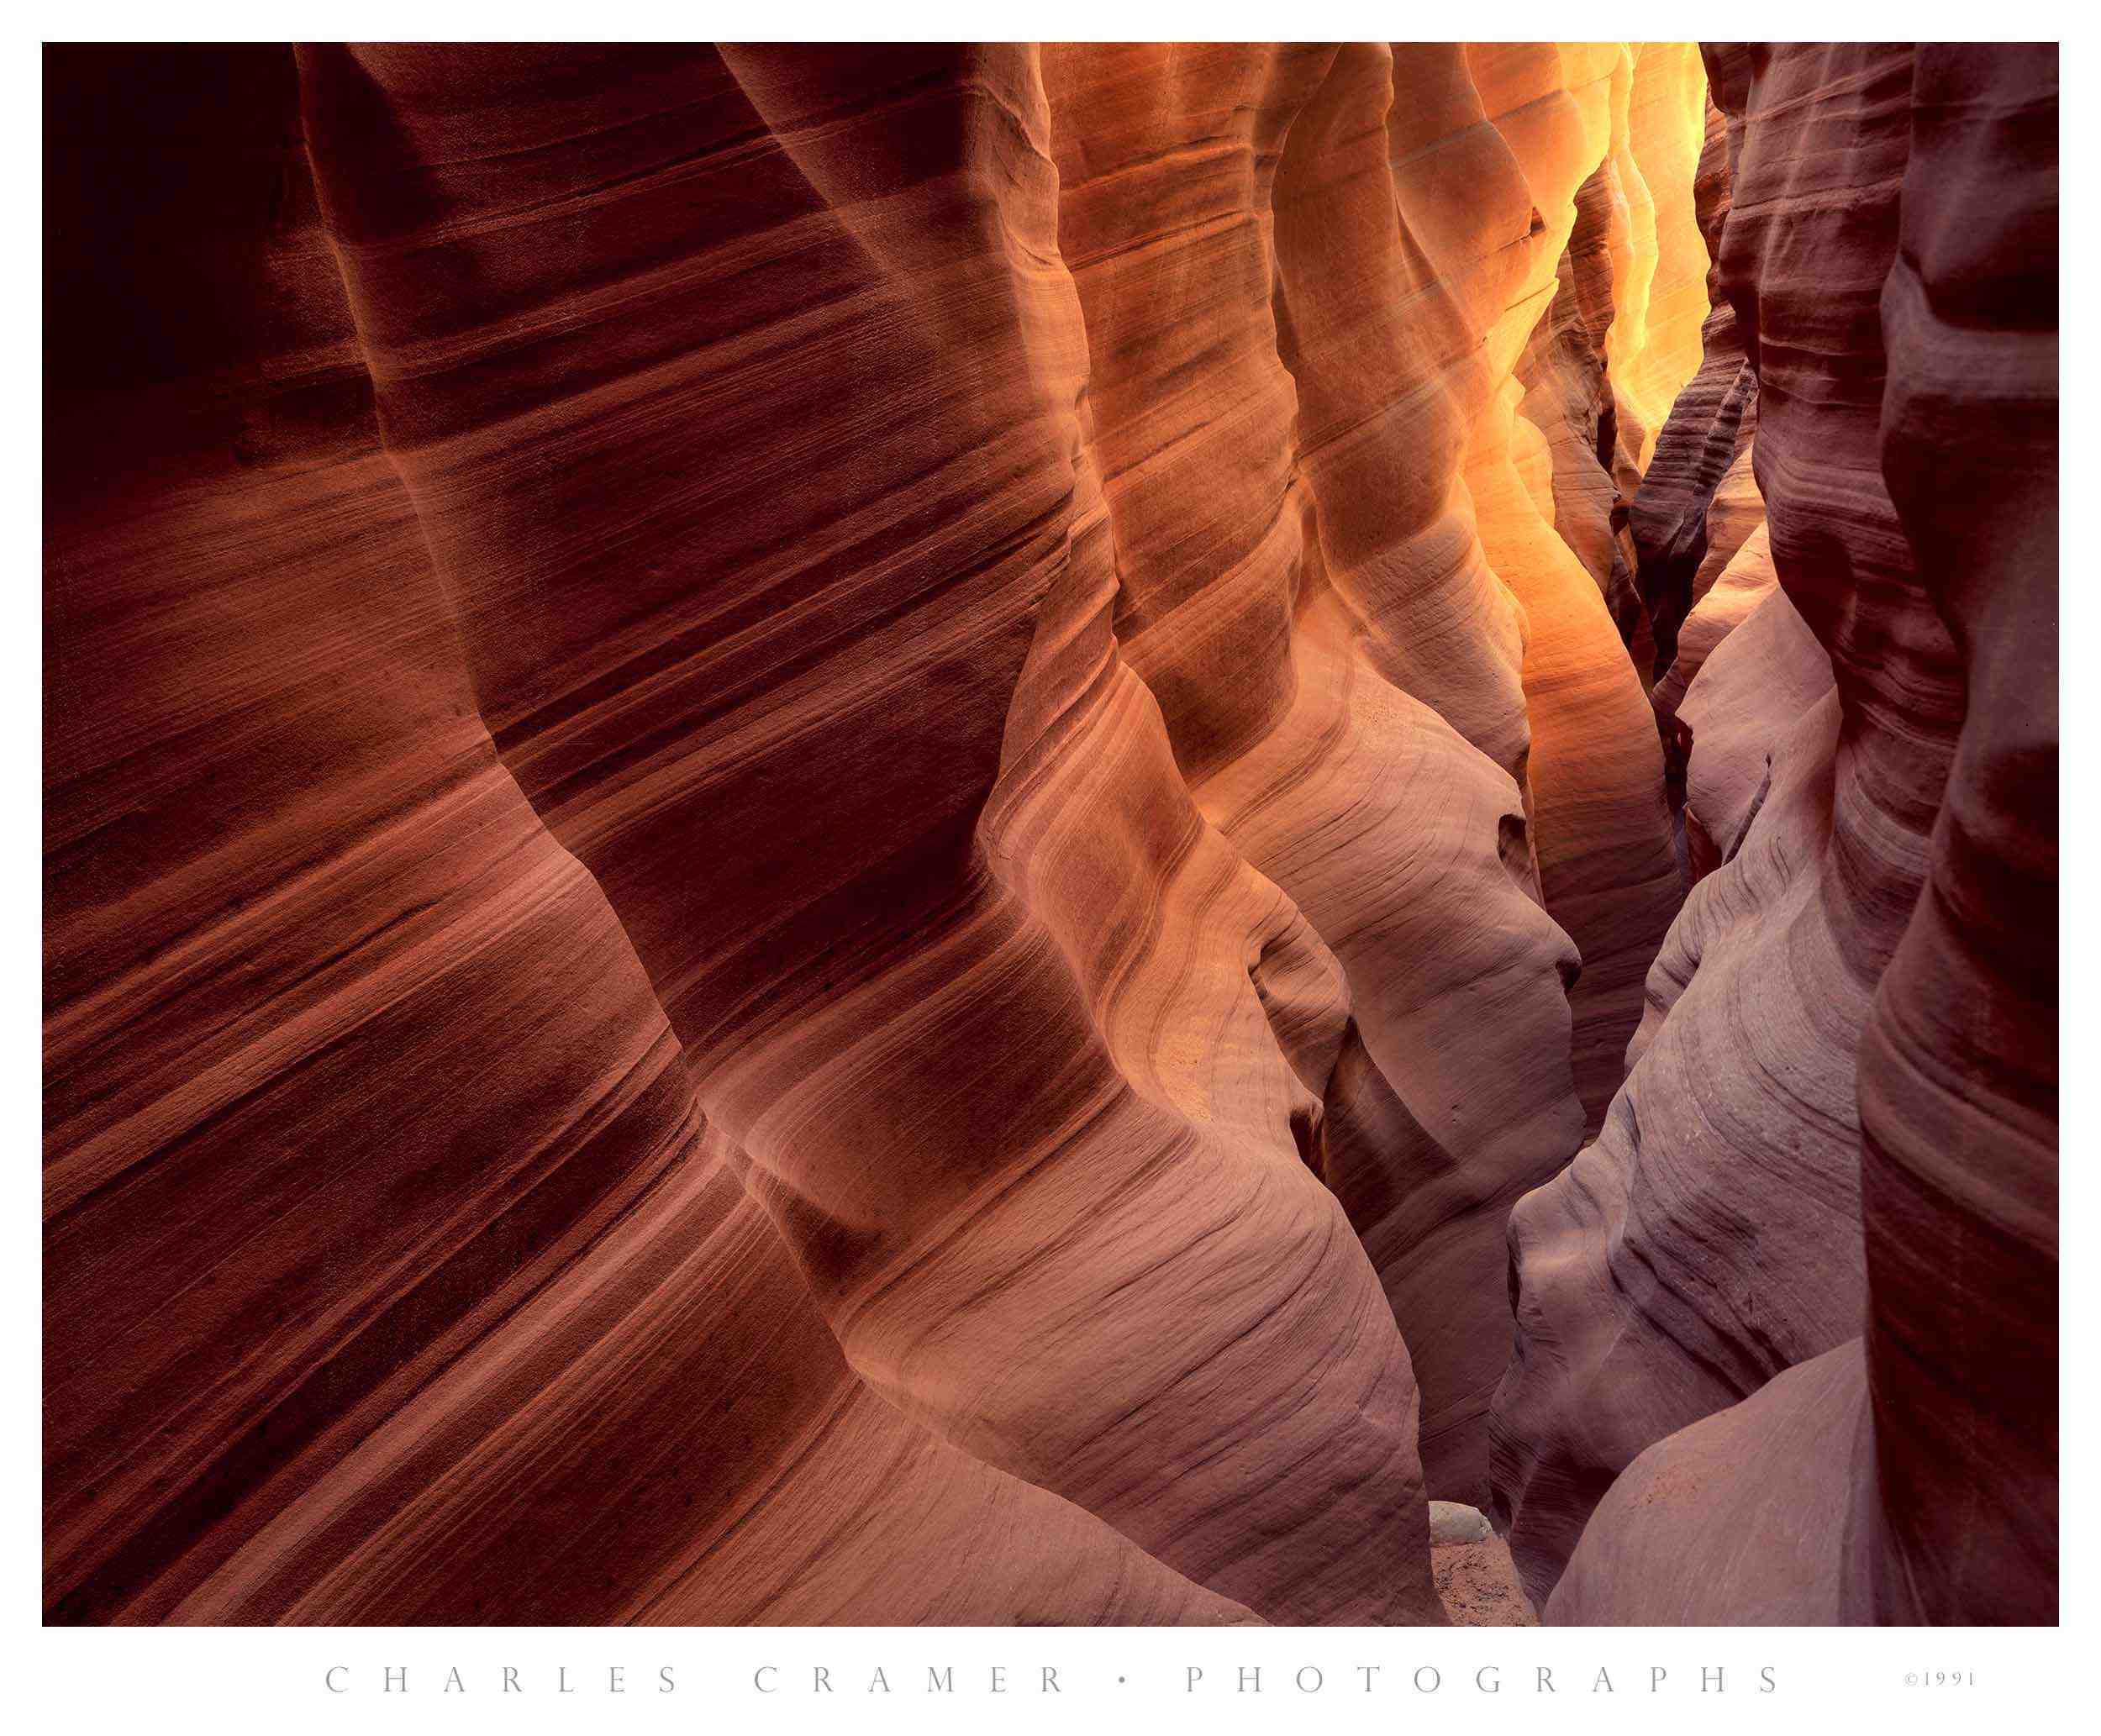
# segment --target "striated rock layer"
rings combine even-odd
[[[115,205],[130,228],[78,230],[61,281],[84,294],[51,511],[49,1608],[61,1619],[1443,1619],[1430,1577],[1415,1383],[1395,1309],[1420,1323],[1447,1493],[1485,1491],[1483,1412],[1503,1351],[1500,1218],[1576,1142],[1564,990],[1574,950],[1535,901],[1519,787],[1390,670],[1453,670],[1423,639],[1438,618],[1508,684],[1481,705],[1422,683],[1523,765],[1517,608],[1480,559],[1456,478],[1462,422],[1414,400],[1476,361],[1464,323],[1392,316],[1380,440],[1302,439],[1293,363],[1334,396],[1362,308],[1354,245],[1434,309],[1446,292],[1374,199],[1365,236],[1299,224],[1287,249],[1303,345],[1279,342],[1272,181],[1293,124],[1292,199],[1309,212],[1388,176],[1387,51],[1242,50],[1182,80],[1197,135],[1236,77],[1266,89],[1214,176],[1171,160],[1149,206],[1117,189],[1140,287],[1192,281],[1172,224],[1216,199],[1245,302],[1177,307],[1208,348],[1193,367],[1160,323],[1087,326],[1061,247],[1088,252],[1082,177],[1059,200],[1051,106],[1035,50],[426,49],[201,54],[150,103],[156,55],[56,60],[76,211]],[[1062,92],[1099,153],[1156,118],[1172,55],[1090,56]],[[200,223],[160,302],[186,343],[97,352],[96,318]],[[135,201],[120,196],[125,113],[182,144]],[[1395,521],[1379,482],[1441,450],[1444,479]],[[1207,466],[1268,465],[1275,494],[1220,488]],[[1336,954],[1260,862],[1289,879],[1343,943]],[[1171,460],[1126,476],[1149,418]]]
[[[365,367],[307,178],[288,50],[187,51],[70,51],[51,66],[68,99],[60,192],[85,221],[53,247],[52,360],[76,392],[48,420],[45,1607],[54,1621],[1247,1621],[1246,1610],[1163,1566],[1097,1518],[945,1444],[882,1402],[847,1367],[785,1242],[740,1179],[749,1161],[705,1118],[687,1058],[600,886],[541,823],[491,742],[413,506],[381,447]],[[123,126],[149,124],[163,144],[143,176]],[[163,324],[112,345],[131,308],[161,309]]]
[[[1730,132],[1725,118],[1709,99],[1694,181],[1697,224],[1709,262],[1704,281],[1709,308],[1703,316],[1698,368],[1675,397],[1627,509],[1640,597],[1654,633],[1655,677],[1661,681],[1677,655],[1677,635],[1687,617],[1765,513],[1751,472],[1750,454],[1756,423],[1757,375],[1746,357],[1735,309],[1723,293],[1719,250],[1732,195]],[[1684,762],[1674,758],[1670,769],[1674,783],[1682,785]],[[1667,733],[1670,713],[1658,702]]]
[[[1555,1622],[2054,1621],[2056,1613],[2056,1000],[2055,895],[2056,50],[1814,46],[1709,50],[1716,97],[1740,134],[1722,271],[1761,381],[1756,461],[1780,592],[1828,654],[1834,684],[1772,747],[1768,784],[1730,860],[1700,883],[1652,979],[1656,1025],[1599,1147],[1517,1212],[1521,1353],[1498,1400],[1499,1473],[1526,1581]],[[1667,1065],[1719,1039],[1733,1002],[1787,1091],[1751,1114]],[[1686,697],[1693,699],[1782,598],[1776,593],[1725,640]],[[1718,956],[1709,931],[1725,907],[1745,936]],[[1761,957],[1785,942],[1786,973],[1763,976]],[[1703,779],[1694,734],[1689,802]],[[1620,1453],[1631,1465],[1599,1502]]]
[[[1486,282],[1476,302],[1483,311],[1492,396],[1474,427],[1464,471],[1489,561],[1525,608],[1529,629],[1523,679],[1534,744],[1528,769],[1537,859],[1546,906],[1581,950],[1584,971],[1571,996],[1575,1076],[1587,1117],[1594,1126],[1624,1075],[1624,1055],[1640,1013],[1642,977],[1682,896],[1651,711],[1598,584],[1554,526],[1553,462],[1546,436],[1519,411],[1524,392],[1514,370],[1558,289],[1558,262],[1577,224],[1576,192],[1603,160],[1614,140],[1615,96],[1627,88],[1620,45],[1473,45],[1466,52],[1482,115],[1502,145],[1501,156],[1482,174],[1485,189],[1464,208],[1465,233],[1447,233],[1441,245]]]
[[[1567,1060],[1572,947],[1529,894],[1523,802],[1514,783],[1410,689],[1416,670],[1387,648],[1418,646],[1447,602],[1421,581],[1455,558],[1477,564],[1469,525],[1450,506],[1461,423],[1443,380],[1456,314],[1414,260],[1388,188],[1383,119],[1393,100],[1393,60],[1385,50],[1131,47],[1050,50],[1045,63],[1061,182],[1061,238],[1086,316],[1093,431],[1118,555],[1118,638],[1160,702],[1176,757],[1204,815],[1332,941],[1353,1025],[1320,1039],[1303,1070],[1326,1095],[1327,1115],[1310,1156],[1344,1203],[1382,1280],[1423,1384],[1422,1448],[1432,1490],[1451,1497],[1486,1498],[1485,1409],[1508,1347],[1500,1225],[1515,1197],[1553,1171],[1581,1138]]]
[[[1969,704],[1933,841],[1928,883],[1879,992],[1861,1058],[1862,1184],[1871,1295],[1866,1361],[1875,1421],[1872,1616],[1882,1622],[2053,1622],[2057,1618],[2058,616],[2057,49],[2046,43],[1976,54],[1952,45],[1921,46],[1916,61],[1898,259],[1882,292],[1882,324],[1891,365],[1881,424],[1882,469],[1930,595],[1960,648]]]
[[[1638,1058],[1598,1144],[1513,1214],[1519,1349],[1498,1400],[1498,1487],[1527,1591],[1543,1605],[1599,1496],[1643,1448],[1853,1335],[1864,1307],[1854,1060],[1873,993],[1924,878],[1925,841],[1961,708],[1951,645],[1928,602],[1881,478],[1876,434],[1883,377],[1876,302],[1895,247],[1896,187],[1908,141],[1909,50],[1888,46],[1788,53],[1753,70],[1749,50],[1714,60],[1714,98],[1743,129],[1723,251],[1725,279],[1761,374],[1760,470],[1781,586],[1831,655],[1838,690],[1774,743],[1767,791],[1731,862],[1699,883],[1652,971]],[[1849,149],[1806,155],[1798,130],[1812,126]],[[1856,187],[1872,189],[1865,203],[1829,196]]]
[[[1115,647],[1114,536],[1076,406],[1087,365],[1076,296],[1058,255],[1048,110],[1033,50],[903,48],[846,57],[787,50],[504,54],[316,50],[303,55],[308,133],[390,440],[455,598],[483,714],[528,797],[606,890],[684,1046],[708,1118],[732,1142],[851,1367],[896,1408],[977,1458],[1071,1499],[1182,1572],[1274,1619],[1432,1619],[1409,1362],[1372,1266],[1300,1150],[1321,1101],[1293,1067],[1268,1008],[1339,1027],[1331,962],[1296,908],[1203,823],[1178,776],[1156,703]],[[458,154],[461,136],[503,145],[497,159]]]
[[[1690,45],[399,45],[53,50],[46,273],[45,1612],[53,1622],[1424,1622],[1523,1618],[1499,1540],[1477,1597],[1432,1561],[1430,1499],[1501,1507],[1525,1586],[1558,1619],[1709,1607],[1721,1618],[1952,1618],[2035,1609],[2054,1555],[2054,1443],[2034,1412],[2054,1249],[2054,944],[2014,919],[2054,887],[2054,710],[2033,674],[2054,594],[2054,324],[2034,281],[2055,192],[2038,57],[1972,63],[1892,48],[1698,51]],[[1772,1509],[1746,1442],[1814,1456],[1816,1513],[1856,1516],[1842,1576],[1806,1544],[1706,1578],[1656,1568],[1692,1490],[1725,1489],[1698,1559],[1735,1548],[1719,1514]],[[1980,1521],[1985,1463],[2011,1468],[2017,1499]]]
[[[1735,856],[1772,783],[1776,744],[1791,725],[1830,693],[1834,681],[1830,659],[1777,582],[1767,533],[1761,526],[1687,621],[1670,674],[1656,689],[1660,705],[1669,705],[1680,750],[1698,762],[1682,815],[1690,875],[1698,881]]]

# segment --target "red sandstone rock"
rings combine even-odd
[[[1902,929],[1857,1028],[1857,1155],[1824,1173],[1859,1188],[1860,1297],[1824,1311],[1833,1339],[1864,1320],[1867,1334],[1787,1370],[1740,1406],[1669,1437],[1640,1456],[1598,1507],[1545,1616],[1562,1622],[2047,1622],[2056,1619],[2056,1086],[2055,841],[2056,334],[2056,50],[1752,49],[1715,57],[1717,95],[1743,125],[1736,205],[1724,238],[1724,266],[1762,377],[1758,460],[1780,583],[1832,654],[1836,732],[1830,865],[1810,890],[1845,963],[1872,965]],[[1796,1249],[1803,1230],[1766,1212],[1743,1219],[1759,1252],[1764,1331],[1780,1318],[1769,1249]],[[1655,1039],[1687,1023],[1706,962]],[[1771,834],[1775,788],[1751,826],[1744,855]],[[1735,862],[1701,884],[1686,919],[1734,875]],[[1930,845],[1914,829],[1946,775]],[[1830,982],[1798,955],[1798,980]]]
[[[1534,746],[1528,766],[1533,836],[1547,908],[1577,941],[1584,970],[1571,996],[1577,1090],[1594,1126],[1623,1076],[1624,1049],[1640,1015],[1641,977],[1682,897],[1652,713],[1598,586],[1552,527],[1551,460],[1543,435],[1517,413],[1521,391],[1511,371],[1555,290],[1556,263],[1575,222],[1574,193],[1604,156],[1611,139],[1613,82],[1623,53],[1618,45],[1474,45],[1467,53],[1485,114],[1503,137],[1539,227],[1509,235],[1476,228],[1473,252],[1513,248],[1520,261],[1488,333],[1487,354],[1496,393],[1477,426],[1466,472],[1488,560],[1527,611],[1524,683]],[[1472,220],[1477,226],[1503,208],[1492,203]]]
[[[50,430],[47,774],[46,1612],[52,1621],[567,1622],[1249,1620],[1073,1507],[944,1445],[874,1397],[846,1368],[778,1234],[739,1182],[744,1162],[707,1123],[652,986],[594,880],[543,828],[490,744],[411,501],[381,448],[362,360],[305,172],[288,49],[182,51],[71,50],[53,60],[67,207],[95,214],[54,249],[53,368],[74,384]],[[112,347],[118,307],[163,309],[166,329]],[[129,129],[159,140],[143,174]]]
[[[1709,100],[1694,182],[1698,225],[1710,262],[1705,282],[1710,310],[1702,328],[1702,356],[1697,371],[1677,394],[1630,505],[1628,518],[1639,592],[1655,635],[1656,706],[1674,807],[1682,807],[1685,763],[1673,726],[1676,704],[1694,671],[1673,681],[1683,623],[1752,531],[1763,522],[1764,508],[1751,474],[1751,447],[1756,428],[1756,376],[1745,358],[1735,309],[1721,292],[1718,253],[1731,192],[1726,119]]]
[[[1882,466],[1928,591],[1961,651],[1967,704],[1921,897],[1878,995],[1861,1055],[1862,1184],[1872,1309],[1866,1349],[1875,1418],[1876,1620],[1944,1623],[2054,1623],[2057,1618],[2057,614],[2058,554],[2057,48],[2046,43],[1977,50],[1948,45],[1921,47],[1914,74],[1898,255],[1882,293],[1882,327],[1891,368],[1881,415]]]
[[[1628,275],[1625,207],[1609,155],[1576,192],[1577,221],[1557,266],[1557,287],[1545,316],[1535,328],[1517,371],[1525,389],[1520,413],[1546,441],[1551,467],[1551,522],[1557,535],[1580,560],[1603,597],[1620,637],[1636,657],[1636,674],[1650,630],[1619,534],[1625,507],[1617,483],[1619,406],[1607,374],[1607,347],[1616,323],[1615,276]]]
[[[1643,1445],[1754,1391],[1774,1375],[1856,1334],[1864,1304],[1854,1061],[1872,996],[1922,884],[1930,828],[1962,708],[1951,644],[1924,590],[1882,477],[1877,427],[1884,376],[1877,302],[1896,245],[1898,185],[1909,145],[1910,50],[1888,46],[1743,50],[1711,59],[1716,101],[1742,130],[1721,254],[1723,276],[1761,383],[1756,460],[1779,584],[1831,658],[1836,712],[1776,746],[1772,788],[1731,864],[1702,882],[1656,961],[1629,1079],[1597,1146],[1513,1214],[1520,1349],[1498,1400],[1498,1488],[1528,1591],[1542,1605],[1595,1500]]]
[[[1765,508],[1753,475],[1757,376],[1741,356],[1734,312],[1725,301],[1710,317],[1706,329],[1708,355],[1700,371],[1682,394],[1629,513],[1642,602],[1656,642],[1656,677],[1651,696],[1664,748],[1667,793],[1673,811],[1679,855],[1689,881],[1712,870],[1715,858],[1701,858],[1689,833],[1696,823],[1687,811],[1687,760],[1692,734],[1680,705],[1701,666],[1723,636],[1746,618],[1756,592],[1772,584],[1770,551],[1764,534]],[[1734,596],[1712,599],[1713,590],[1733,575]],[[1757,548],[1739,569],[1738,558],[1755,540]],[[1753,709],[1766,712],[1769,699],[1759,698]],[[1771,729],[1759,726],[1760,740],[1770,739]]]
[[[1393,95],[1386,50],[1165,50],[1053,49],[1045,64],[1062,189],[1060,239],[1077,283],[1093,366],[1089,397],[1116,552],[1120,641],[1161,702],[1176,755],[1206,816],[1335,944],[1335,1030],[1302,1075],[1328,1102],[1317,1158],[1380,1273],[1423,1382],[1423,1449],[1434,1493],[1486,1498],[1485,1408],[1507,1348],[1500,1225],[1512,1201],[1572,1154],[1581,1134],[1567,1065],[1568,942],[1526,893],[1521,797],[1509,778],[1402,687],[1414,668],[1384,648],[1419,644],[1449,618],[1439,567],[1472,540],[1448,504],[1461,429],[1439,386],[1451,318],[1438,286],[1422,278],[1388,190],[1382,122]],[[1387,292],[1366,294],[1362,273],[1383,266]],[[1290,129],[1271,186],[1270,140]]]
[[[1273,1618],[1433,1620],[1409,1361],[1372,1268],[1300,1149],[1321,1107],[1273,1033],[1262,983],[1319,972],[1319,945],[1290,904],[1207,828],[1187,796],[1154,701],[1110,636],[1119,566],[1078,402],[1088,363],[1077,298],[1059,257],[1048,112],[1033,51],[898,50],[846,57],[788,50],[701,51],[671,86],[708,100],[653,103],[642,60],[597,71],[569,51],[453,59],[409,50],[308,57],[308,125],[391,436],[461,612],[482,706],[528,796],[605,887],[687,1049],[708,1117],[737,1143],[851,1365],[895,1405],[972,1454],[1072,1498],[1183,1571]],[[1220,694],[1219,739],[1256,727],[1275,694],[1257,681]],[[513,144],[499,164],[459,162],[445,142],[462,129]],[[398,151],[371,148],[370,102],[392,118]],[[545,342],[513,308],[569,308]],[[703,463],[700,430],[740,455],[729,471]],[[432,366],[418,360],[432,323],[455,334]]]
[[[1846,1589],[1867,1578],[1865,1542],[1851,1505],[1867,1418],[1860,1341],[1856,1339],[1782,1372],[1749,1399],[1672,1435],[1638,1456],[1602,1500],[1542,1616],[1548,1624],[1707,1625],[1832,1625],[1861,1618]]]
[[[1683,815],[1690,873],[1697,881],[1735,854],[1770,785],[1775,744],[1833,687],[1830,660],[1777,584],[1762,525],[1686,622],[1670,677],[1656,689],[1660,710],[1667,703],[1691,762]],[[1680,683],[1687,683],[1682,700],[1671,700]]]
[[[57,1622],[1440,1622],[1425,1496],[1503,1502],[1527,1585],[1555,1620],[2049,1619],[2055,1608],[2055,940],[2021,917],[2053,893],[2055,555],[2054,54],[1828,48],[1709,51],[1717,110],[1690,45],[744,48],[406,46],[55,53],[46,484],[46,1611]],[[1696,889],[1682,909],[1659,718],[1679,744]]]

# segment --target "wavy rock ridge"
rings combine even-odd
[[[61,1622],[1438,1622],[1425,1498],[1504,1504],[1519,1565],[1551,1618],[1663,1593],[1661,1507],[1576,1537],[1614,1477],[1761,1404],[1846,1436],[1872,1573],[1827,1618],[1964,1618],[2054,1558],[2054,1476],[2028,1402],[2055,1341],[1983,1366],[2046,1313],[2038,1256],[2054,1258],[2055,1076],[2036,1071],[2055,944],[1992,915],[2055,884],[2035,802],[2056,738],[2026,663],[2053,582],[2055,319],[2037,315],[2045,66],[1879,50],[1699,52],[1688,45],[656,46],[52,50],[46,436],[46,1618]],[[1949,1512],[1977,1451],[2024,1467],[2008,1537]],[[1804,108],[1848,145],[1816,159],[1867,218],[1795,192]],[[1928,1281],[1952,1259],[2003,1267],[1982,1325]],[[1768,521],[1730,543],[1729,479],[1754,451]],[[1993,190],[1990,245],[1955,187]]]

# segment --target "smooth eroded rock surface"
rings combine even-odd
[[[55,1623],[1088,1623],[2049,1621],[2056,1615],[2056,52],[2051,50],[1414,43],[59,48],[46,51],[43,1610]]]
[[[1551,1622],[2048,1622],[2056,1619],[2056,547],[2055,49],[1807,45],[1709,48],[1716,101],[1730,118],[1736,177],[1720,266],[1760,387],[1756,461],[1777,586],[1711,652],[1678,709],[1693,725],[1688,813],[1722,861],[1697,886],[1653,971],[1640,1055],[1599,1144],[1514,1213],[1521,1349],[1498,1401],[1498,1484],[1519,1566]],[[1744,726],[1763,710],[1775,729],[1758,791]],[[1721,749],[1719,784],[1702,791],[1703,739]],[[1804,634],[1827,654],[1828,691]]]

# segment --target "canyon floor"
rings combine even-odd
[[[1479,1544],[1432,1547],[1432,1571],[1439,1596],[1454,1626],[1538,1626],[1539,1619],[1524,1591],[1506,1542],[1497,1536]]]

